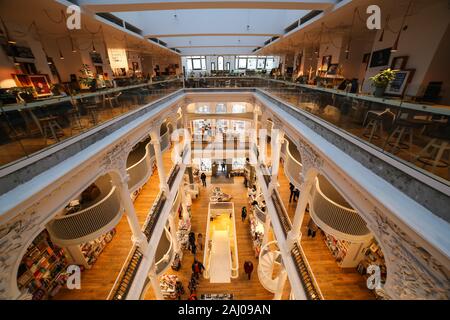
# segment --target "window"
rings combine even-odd
[[[246,69],[247,67],[247,59],[245,58],[239,58],[238,61],[238,68],[241,69]]]
[[[211,70],[214,71],[216,70],[216,67],[215,62],[211,62]]]
[[[258,59],[257,64],[257,69],[264,69],[265,67],[265,59]]]
[[[266,61],[266,69],[269,70],[273,69],[274,67],[274,59],[272,58],[267,58]]]
[[[245,105],[238,104],[234,104],[232,107],[232,113],[245,113],[246,111],[246,109]]]
[[[219,56],[217,62],[218,71],[219,70],[224,70],[224,60],[223,56]]]
[[[216,113],[226,113],[227,111],[227,109],[226,104],[220,103],[221,104],[217,104],[216,107]]]
[[[188,56],[190,57],[186,57],[186,63],[187,69],[188,71],[197,70],[206,70],[206,60],[205,56]]]
[[[227,62],[226,65],[226,70],[229,71],[231,70],[231,66],[230,62]]]
[[[196,113],[210,113],[210,110],[209,105],[196,105]]]
[[[255,70],[256,68],[257,63],[257,59],[255,58],[248,58],[247,63],[247,69],[251,70]]]

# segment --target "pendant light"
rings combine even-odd
[[[382,30],[380,37],[378,41],[381,42],[383,41],[384,37],[385,29],[388,25],[390,17],[390,15],[387,15],[385,23],[385,25]]]
[[[72,53],[76,53],[77,51],[75,47],[73,38],[70,36],[71,44],[71,49]]]
[[[97,52],[94,44],[94,42],[92,39],[92,52],[95,53]]]
[[[352,33],[355,20],[356,12],[357,12],[357,8],[355,8],[353,13],[352,22],[349,33],[349,40],[345,51],[346,55],[346,60],[348,60],[349,59],[351,43],[352,41]]]
[[[64,60],[64,57],[62,53],[61,48],[57,39],[56,41],[59,53],[59,58],[62,60]]]
[[[403,17],[403,19],[400,28],[393,46],[391,49],[392,54],[393,53],[398,51],[398,46],[401,34],[401,32],[405,29],[404,26],[406,19],[407,16],[410,10],[410,8],[412,4],[412,0],[411,0],[408,5],[407,9]]]

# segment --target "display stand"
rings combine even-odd
[[[177,240],[180,246],[181,251],[182,250],[186,250],[188,249],[189,241],[189,234],[191,231],[191,223],[189,218],[183,220],[179,220],[179,222],[177,234]]]
[[[223,293],[221,294],[201,294],[200,299],[203,300],[233,300],[233,294]]]
[[[48,299],[54,297],[67,282],[67,262],[64,251],[60,248],[54,245],[51,241],[47,231],[43,230],[28,248],[19,267],[17,282],[20,290],[27,290],[32,296],[32,300],[39,300]]]
[[[176,285],[177,281],[179,281],[177,276],[175,275],[171,275],[165,274],[161,276],[160,283],[161,290],[164,297],[166,299],[174,300],[177,299],[177,294]]]
[[[252,213],[248,215],[250,227],[250,232],[252,239],[253,248],[255,253],[255,258],[259,258],[259,255],[264,237],[264,225],[259,222],[255,217],[253,213]]]

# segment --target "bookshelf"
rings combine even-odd
[[[94,264],[106,246],[113,238],[116,233],[116,229],[114,227],[112,230],[101,236],[95,239],[85,243],[78,245],[65,248],[68,254],[68,258],[70,263],[80,265],[89,270]]]
[[[342,268],[353,268],[357,266],[363,255],[364,248],[369,244],[361,242],[351,242],[344,240],[338,239],[330,235],[325,233],[325,237],[324,240],[326,244],[333,256],[336,260],[337,264]]]
[[[34,240],[32,244],[28,247],[27,252],[24,256],[20,265],[17,280],[20,291],[26,290],[31,294],[33,300],[43,300],[53,298],[66,282],[67,278],[66,267],[67,269],[67,260],[63,249],[56,246],[51,242],[48,232],[44,229]]]

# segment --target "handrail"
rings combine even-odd
[[[272,193],[271,197],[278,217],[281,224],[284,235],[286,237],[289,232],[292,228],[292,225],[290,220],[287,214],[287,212],[284,206],[279,197],[278,193],[274,190]]]
[[[151,142],[148,142],[145,147],[146,151],[143,157],[138,161],[127,169],[127,171],[130,177],[128,184],[131,193],[135,190],[132,190],[137,186],[140,181],[146,181],[148,177],[151,173],[151,147],[150,149]],[[142,170],[138,170],[141,168],[142,166]]]
[[[169,184],[169,188],[173,188],[172,187],[178,174],[180,170],[180,166],[177,164],[176,164],[171,171],[171,172],[167,180],[168,186]]]
[[[72,102],[80,99],[93,97],[107,95],[118,92],[140,88],[164,83],[168,83],[172,82],[179,81],[179,79],[171,79],[162,81],[133,85],[121,87],[111,88],[106,90],[94,92],[85,93],[81,93],[74,95],[70,95],[62,97],[55,97],[50,99],[39,101],[25,102],[21,103],[9,104],[2,106],[2,112],[6,112],[10,111],[27,109],[39,107],[46,106],[63,102]]]
[[[277,280],[279,276],[272,278],[273,274],[267,274],[262,268],[264,259],[263,257],[268,254],[274,254],[276,253],[281,254],[279,250],[275,250],[273,251],[268,248],[272,245],[277,245],[278,244],[277,240],[275,240],[265,244],[261,249],[259,255],[258,264],[258,268],[257,273],[261,283],[265,289],[273,293],[276,291],[276,288],[271,288],[269,283],[267,281],[275,282],[279,282]],[[276,263],[275,259],[274,257],[273,263]],[[273,270],[273,264],[271,270],[272,272]],[[263,280],[268,280],[266,281]]]
[[[306,294],[308,300],[323,300],[323,296],[318,286],[314,276],[301,247],[296,241],[291,251],[291,255],[294,261],[296,269],[298,273]]]

